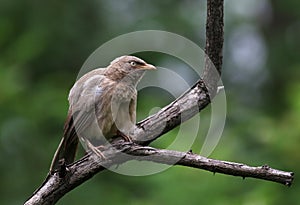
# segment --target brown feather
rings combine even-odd
[[[79,140],[82,140],[88,148],[93,140],[98,140],[103,138],[109,139],[120,132],[126,135],[129,134],[129,130],[134,126],[136,118],[136,100],[137,96],[136,85],[147,69],[155,69],[155,67],[138,58],[131,56],[123,56],[116,59],[106,68],[96,69],[87,73],[76,82],[70,91],[68,101],[69,99],[70,106],[64,129],[64,134],[52,161],[50,171],[53,172],[59,168],[61,159],[64,159],[65,164],[68,165],[74,161]]]

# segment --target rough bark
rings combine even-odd
[[[39,204],[44,204],[46,205],[55,204],[62,196],[90,178],[100,171],[102,171],[109,166],[122,163],[126,161],[136,159],[141,160],[140,156],[142,156],[142,160],[155,162],[163,164],[172,165],[174,164],[206,170],[215,173],[221,173],[229,175],[238,176],[243,178],[250,177],[276,182],[289,186],[291,185],[293,178],[293,173],[273,169],[267,165],[257,167],[253,167],[239,163],[211,159],[188,152],[188,153],[170,150],[158,149],[151,147],[143,146],[133,143],[125,143],[122,139],[118,139],[113,142],[114,146],[102,151],[105,159],[100,158],[93,154],[89,153],[79,160],[68,166],[64,169],[64,173],[57,172],[52,175],[49,175],[47,179],[40,189],[25,203],[26,205]],[[119,153],[125,153],[129,155],[122,155]]]
[[[44,182],[25,203],[26,205],[41,204],[53,204],[70,191],[92,177],[97,173],[114,164],[118,164],[132,159],[136,156],[143,156],[143,160],[166,164],[174,164],[206,170],[215,173],[220,173],[237,176],[246,177],[250,177],[272,181],[287,185],[291,185],[293,178],[293,173],[273,169],[266,165],[258,167],[253,167],[238,163],[216,160],[207,158],[194,154],[168,150],[162,150],[145,146],[165,133],[189,119],[198,113],[210,103],[212,97],[216,94],[217,86],[220,77],[222,65],[223,31],[224,22],[223,15],[223,0],[207,0],[206,48],[205,48],[207,56],[203,77],[193,87],[188,90],[180,97],[155,114],[138,123],[132,136],[133,144],[124,142],[122,139],[116,139],[113,143],[117,151],[110,147],[102,152],[106,159],[102,159],[90,153],[79,160],[68,166],[62,165],[60,170],[48,176]],[[120,157],[121,151],[134,156],[129,157]]]

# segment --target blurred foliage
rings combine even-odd
[[[22,204],[39,185],[46,175],[52,157],[62,134],[62,129],[68,106],[67,99],[68,91],[76,79],[76,75],[85,60],[98,46],[116,36],[133,31],[147,29],[165,30],[185,36],[201,46],[205,45],[205,1],[166,1],[152,0],[140,1],[134,0],[118,1],[93,0],[83,1],[46,1],[24,0],[16,1],[0,0],[0,165],[0,204]],[[300,170],[299,160],[300,130],[300,87],[299,78],[300,74],[299,49],[300,24],[299,1],[261,0],[245,1],[233,0],[226,1],[225,18],[225,37],[223,82],[226,88],[227,100],[227,121],[223,136],[211,157],[219,159],[242,162],[257,166],[266,163],[275,168],[295,172],[297,177]],[[262,205],[299,204],[300,185],[297,179],[291,188],[264,181],[212,174],[191,168],[173,167],[164,172],[149,176],[137,177],[124,176],[106,171],[94,177],[65,196],[58,204],[223,204],[258,204]],[[173,99],[169,94],[151,89],[146,90],[140,93],[138,108],[138,119],[142,119],[153,112],[152,107],[162,107]],[[209,125],[209,112],[205,111],[201,116],[202,127],[193,146],[193,151],[199,153],[205,136],[205,130]],[[161,54],[141,54],[148,61],[156,65],[169,64],[173,60]],[[153,145],[165,148],[171,143],[179,129],[175,129]],[[178,68],[180,64],[170,64]]]

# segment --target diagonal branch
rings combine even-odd
[[[63,165],[61,170],[47,177],[45,181],[41,186],[28,200],[25,205],[42,204],[55,204],[61,197],[93,176],[97,173],[114,164],[118,164],[132,159],[132,157],[121,157],[117,154],[122,151],[135,156],[143,156],[143,159],[159,163],[180,165],[202,169],[214,172],[243,177],[252,177],[276,182],[288,185],[292,183],[293,177],[293,173],[273,169],[267,166],[253,167],[237,163],[215,160],[199,156],[194,154],[168,150],[162,150],[149,147],[143,147],[143,145],[147,145],[165,133],[191,118],[207,106],[215,95],[218,81],[220,77],[222,65],[222,59],[224,15],[224,0],[207,0],[206,46],[205,50],[207,54],[203,76],[193,87],[188,90],[180,97],[155,114],[138,123],[132,136],[133,141],[137,144],[126,144],[121,140],[117,139],[112,143],[118,148],[117,152],[111,148],[103,151],[106,160],[100,159],[94,155],[89,154],[65,168]]]
[[[210,103],[210,98],[204,82],[200,79],[194,86],[187,91],[180,97],[163,108],[160,111],[138,123],[136,127],[132,136],[133,141],[143,145],[147,145],[167,132],[173,129],[177,126],[196,115]]]

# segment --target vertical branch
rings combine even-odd
[[[205,51],[206,55],[205,62],[205,66],[203,79],[208,89],[211,99],[215,95],[217,84],[220,78],[222,66],[222,62],[223,56],[222,52],[224,39],[224,0],[207,0],[207,10],[206,33],[206,44]]]
[[[187,91],[180,97],[168,105],[153,116],[151,116],[142,121],[137,124],[137,132],[135,132],[138,137],[134,136],[134,140],[139,141],[143,141],[144,146],[150,143],[162,135],[195,115],[207,106],[215,95],[217,88],[217,84],[220,78],[222,66],[222,61],[223,57],[222,53],[224,38],[224,0],[207,0],[207,10],[206,29],[205,66],[203,74],[203,79],[200,79],[192,88]],[[197,102],[197,107],[190,106],[190,102]],[[149,129],[148,124],[149,124],[156,129]],[[187,116],[183,119],[181,117],[183,116]],[[178,109],[178,105],[180,105],[180,109]]]

